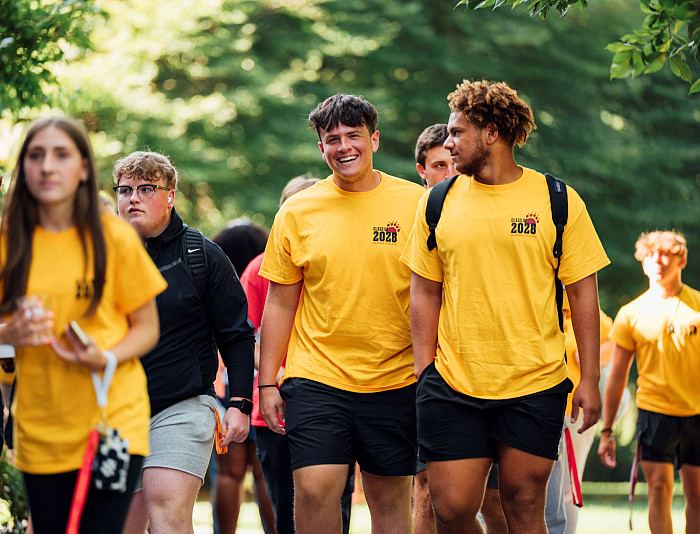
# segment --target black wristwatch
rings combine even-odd
[[[252,401],[248,399],[243,399],[239,400],[230,400],[230,407],[239,409],[243,414],[250,415],[252,411],[253,405]]]

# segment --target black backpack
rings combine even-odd
[[[557,265],[554,271],[557,309],[560,329],[563,333],[563,313],[562,309],[563,299],[563,285],[559,279],[558,274],[562,252],[562,236],[568,220],[568,203],[566,183],[550,174],[545,174],[549,192],[553,224],[556,228],[556,236],[553,248],[553,254],[557,261]],[[427,241],[428,250],[436,249],[437,245],[435,230],[440,218],[445,199],[447,194],[459,175],[456,175],[435,185],[430,191],[425,211],[426,221],[430,232]]]
[[[182,244],[184,252],[183,257],[185,262],[200,293],[203,302],[206,302],[206,292],[208,272],[208,260],[205,247],[206,245],[204,235],[198,230],[186,226],[185,231],[182,235]]]

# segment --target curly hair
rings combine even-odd
[[[163,178],[167,188],[176,190],[179,180],[178,172],[172,164],[167,156],[153,152],[136,151],[125,157],[120,159],[115,162],[113,171],[115,184],[119,185],[120,180],[124,178],[140,180],[147,182],[154,183]]]
[[[681,233],[673,231],[655,231],[647,233],[642,233],[637,241],[635,245],[635,257],[638,261],[642,261],[653,252],[658,250],[687,259],[688,252],[686,239]]]
[[[501,138],[511,146],[515,144],[522,146],[526,141],[530,131],[536,127],[531,109],[517,94],[515,90],[509,87],[505,82],[469,81],[465,79],[453,92],[448,95],[449,105],[453,112],[462,112],[467,119],[482,129],[489,124],[495,125]]]

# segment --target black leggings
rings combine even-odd
[[[24,481],[35,534],[65,534],[78,470],[59,474],[43,475],[24,473]],[[80,524],[80,534],[121,534],[125,523],[134,489],[143,463],[143,456],[131,455],[126,491],[122,493],[96,490],[91,484]]]

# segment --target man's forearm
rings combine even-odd
[[[415,363],[414,364],[414,371],[417,378],[422,372],[435,358],[437,346],[437,335],[440,309],[442,301],[442,284],[425,279],[413,273],[411,287],[411,325]]]
[[[604,428],[612,428],[628,379],[633,356],[633,352],[614,344],[611,367],[606,382],[603,401],[603,409],[602,420]]]
[[[301,287],[301,282],[288,286],[284,286],[280,284],[271,283],[263,315],[260,331],[261,335],[260,346],[260,361],[258,381],[260,385],[268,385],[275,384],[278,371],[284,358],[289,342],[298,304]]]
[[[571,318],[579,355],[582,381],[592,380],[598,383],[600,376],[600,316],[598,300],[596,275],[594,274],[566,287],[571,309]]]

